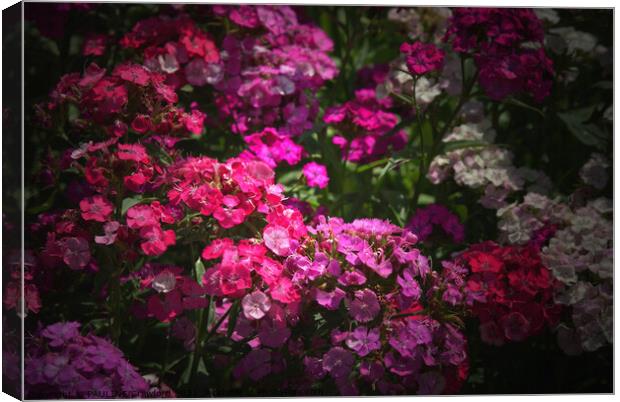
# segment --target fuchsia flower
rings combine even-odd
[[[460,223],[459,218],[443,205],[437,204],[432,204],[422,208],[417,209],[407,228],[415,234],[419,240],[423,241],[431,235],[436,227],[440,227],[445,234],[451,237],[454,243],[459,243],[463,242],[465,234],[464,226]]]
[[[106,47],[107,36],[99,34],[93,34],[85,38],[84,43],[82,49],[82,54],[85,56],[100,56],[105,53]]]
[[[104,236],[95,236],[95,243],[100,244],[107,245],[112,245],[115,241],[117,236],[117,232],[120,227],[120,223],[116,221],[111,221],[104,224]]]
[[[329,182],[329,177],[325,165],[319,164],[315,162],[310,162],[305,164],[302,171],[306,179],[309,186],[313,187],[317,187],[321,189],[325,188]]]
[[[315,289],[315,296],[317,303],[329,310],[335,310],[339,308],[340,302],[345,298],[346,294],[343,290],[339,288],[335,288],[332,292],[325,292],[319,289]]]
[[[444,58],[444,51],[438,48],[432,43],[427,44],[420,42],[416,42],[412,44],[403,43],[400,48],[400,52],[406,55],[406,63],[410,72],[416,75],[421,75],[442,69]]]
[[[160,225],[154,214],[152,209],[150,205],[138,204],[128,209],[126,214],[127,218],[127,227],[134,229],[139,229],[144,227],[155,226]]]
[[[277,255],[281,256],[285,256],[289,255],[292,251],[292,240],[288,231],[288,230],[283,227],[274,225],[269,225],[265,227],[263,234],[263,239],[267,248],[268,248]]]
[[[355,298],[349,305],[349,313],[356,321],[364,323],[371,321],[377,316],[381,308],[376,295],[372,290],[365,289],[355,292]]]
[[[159,295],[153,295],[149,297],[147,305],[148,310],[148,314],[163,322],[169,322],[174,318],[180,315],[183,310],[181,295],[178,291],[174,291],[165,294],[163,298]]]
[[[176,236],[174,230],[163,230],[158,226],[146,226],[141,228],[139,233],[143,241],[140,245],[143,252],[148,255],[160,255],[164,253],[168,247],[176,243]]]
[[[117,147],[118,148],[117,155],[120,160],[129,160],[142,163],[149,163],[149,157],[143,145],[137,144],[118,144]]]
[[[264,317],[266,313],[270,310],[271,306],[271,300],[267,295],[260,291],[255,291],[251,293],[246,295],[242,300],[242,306],[245,317],[251,320],[258,320]]]
[[[81,215],[84,220],[93,220],[99,222],[103,222],[107,221],[109,217],[112,213],[114,209],[113,205],[105,198],[99,194],[94,196],[83,199],[80,201],[80,205]]]
[[[341,347],[332,347],[323,357],[323,369],[328,372],[329,372],[332,377],[337,379],[347,377],[351,371],[355,360],[351,352],[348,351]]]
[[[88,241],[81,237],[69,237],[63,239],[61,243],[64,250],[63,260],[70,268],[75,270],[84,268],[91,261],[91,255]]]
[[[376,328],[367,329],[366,327],[360,326],[350,333],[346,341],[347,346],[356,352],[361,357],[368,355],[371,351],[377,350],[381,347],[379,330]]]

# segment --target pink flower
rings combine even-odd
[[[105,53],[106,45],[106,35],[97,34],[93,34],[85,38],[82,50],[82,54],[85,56],[100,56]]]
[[[157,226],[158,222],[156,219],[152,209],[149,205],[142,205],[138,204],[138,205],[133,206],[127,210],[127,227],[134,229],[138,229],[149,226]]]
[[[149,116],[141,114],[138,114],[134,119],[131,124],[131,128],[138,133],[142,134],[147,132],[148,131],[152,128],[151,120],[150,120]]]
[[[175,288],[176,284],[176,278],[174,274],[168,270],[164,270],[156,275],[151,283],[152,288],[159,293],[167,293],[171,291]]]
[[[164,322],[168,322],[182,313],[183,309],[180,293],[177,290],[172,292],[168,293],[162,298],[158,295],[153,295],[148,299],[147,306],[149,316],[153,316],[160,321]]]
[[[240,291],[252,287],[252,279],[248,268],[239,264],[234,265],[229,265],[225,266],[220,269],[220,290],[225,295],[234,295]]]
[[[290,236],[288,230],[280,226],[271,225],[267,225],[263,232],[263,239],[266,247],[276,254],[280,256],[286,256],[292,253],[291,248],[292,244]]]
[[[104,236],[95,236],[95,243],[100,244],[107,245],[112,245],[115,241],[117,236],[117,232],[120,227],[120,223],[116,221],[111,221],[104,224]]]
[[[64,250],[63,260],[70,268],[75,270],[83,268],[90,262],[91,256],[88,241],[81,237],[69,237],[61,240],[61,245]]]
[[[201,134],[203,127],[204,121],[207,115],[198,110],[194,109],[190,114],[186,115],[184,122],[185,126],[187,130],[194,134]]]
[[[271,299],[264,293],[260,291],[255,291],[245,296],[242,300],[242,306],[244,314],[247,319],[254,320],[258,320],[264,317],[266,313],[270,310],[271,306]]]
[[[319,289],[315,289],[315,298],[318,304],[324,307],[329,310],[338,310],[340,303],[346,294],[343,290],[339,288],[335,288],[332,292],[325,292]]]
[[[125,63],[116,67],[114,71],[113,75],[118,76],[122,79],[140,86],[145,86],[149,83],[150,79],[150,74],[148,70],[144,67],[138,64],[130,63]]]
[[[101,195],[95,195],[95,196],[82,199],[80,202],[81,217],[85,220],[92,220],[100,222],[105,222],[110,216],[114,209],[111,203]]]
[[[518,312],[512,312],[504,316],[500,321],[506,338],[512,341],[522,341],[528,337],[530,330],[530,323],[524,315]]]
[[[137,162],[147,163],[149,162],[149,158],[145,148],[139,144],[118,144],[118,148],[117,155],[120,160],[129,160]]]
[[[376,317],[380,310],[380,306],[376,295],[372,290],[364,289],[355,292],[355,299],[349,304],[349,313],[356,321],[364,323],[371,321]]]
[[[438,70],[443,66],[444,56],[444,52],[431,43],[427,44],[420,42],[416,42],[412,44],[404,43],[401,46],[400,51],[406,55],[406,63],[410,72],[414,74],[419,75]]]
[[[290,329],[286,325],[286,323],[278,320],[272,320],[265,319],[260,322],[258,334],[262,346],[265,346],[273,348],[277,348],[283,345],[288,339],[291,333]]]
[[[361,358],[373,351],[381,348],[379,328],[375,328],[369,329],[363,326],[359,326],[348,335],[346,342],[347,346],[356,352]]]
[[[332,347],[323,357],[323,369],[328,372],[334,379],[347,377],[351,372],[355,359],[352,353],[341,347]]]
[[[302,171],[306,179],[309,186],[313,187],[317,187],[321,189],[325,188],[329,182],[329,177],[325,165],[319,164],[315,162],[310,162],[305,164]]]
[[[233,241],[228,238],[220,238],[215,240],[205,247],[201,255],[203,259],[208,260],[219,258],[225,250],[233,247]]]
[[[292,283],[291,280],[285,277],[281,277],[277,283],[271,288],[270,294],[272,298],[276,300],[286,304],[294,302],[300,300],[300,296],[299,293]]]
[[[242,208],[235,208],[239,202],[238,201],[235,203],[230,203],[222,207],[218,207],[213,213],[213,217],[219,222],[220,226],[225,229],[229,229],[235,226],[240,225],[244,221],[247,214]],[[236,198],[237,197],[227,196],[228,197]]]
[[[167,247],[176,243],[176,236],[174,230],[168,230],[164,231],[158,226],[149,226],[141,228],[139,233],[141,238],[144,240],[140,245],[143,252],[147,255],[152,255],[156,256],[162,254],[166,251]]]

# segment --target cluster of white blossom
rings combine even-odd
[[[479,202],[486,208],[495,209],[501,208],[507,205],[506,198],[512,193],[525,189],[543,194],[547,193],[550,186],[550,182],[547,176],[540,172],[527,168],[518,168],[514,166],[512,152],[493,143],[496,135],[489,121],[481,117],[482,113],[474,102],[463,107],[462,117],[476,121],[458,125],[441,140],[445,143],[461,143],[463,147],[448,151],[435,157],[429,167],[427,177],[433,184],[438,184],[452,177],[457,184],[476,189],[483,189],[484,193]]]
[[[522,203],[515,203],[498,210],[500,237],[501,241],[512,244],[523,244],[533,241],[546,229],[550,230],[548,244],[541,249],[541,260],[561,284],[555,292],[555,302],[570,307],[571,322],[562,324],[557,328],[558,344],[568,354],[577,354],[583,351],[594,351],[612,342],[613,312],[613,224],[611,218],[613,211],[612,200],[600,197],[586,203],[573,196],[573,205],[535,193],[527,193]],[[581,170],[580,175],[584,183],[600,189],[606,183],[609,164],[604,157],[595,154]]]

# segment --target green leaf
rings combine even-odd
[[[140,196],[136,196],[134,197],[130,197],[123,199],[121,206],[121,215],[125,215],[128,209],[140,203],[144,202],[153,201],[157,199],[155,197],[151,197],[143,198]]]
[[[559,113],[557,114],[560,120],[562,120],[571,134],[583,144],[601,149],[605,148],[607,140],[607,134],[604,132],[594,124],[585,124],[590,119],[595,108],[595,105],[587,107]]]
[[[469,148],[482,147],[486,147],[490,144],[487,142],[476,140],[463,140],[461,141],[452,141],[445,143],[443,148],[445,152],[452,151],[460,149]]]
[[[231,308],[231,312],[228,319],[227,337],[229,338],[231,337],[233,332],[236,325],[236,322],[239,315],[240,309],[240,305],[239,300],[236,300]]]
[[[42,212],[50,209],[54,203],[57,192],[58,191],[53,191],[50,195],[42,204],[28,208],[27,211],[28,214],[38,214]]]
[[[199,284],[200,284],[204,275],[205,271],[205,267],[200,257],[196,260],[195,265],[195,277]]]

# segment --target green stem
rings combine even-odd
[[[412,209],[414,212],[417,207],[419,199],[420,193],[420,187],[423,179],[425,175],[426,165],[424,143],[424,135],[423,131],[419,105],[417,103],[416,95],[417,77],[414,77],[412,96],[412,102],[415,109],[417,127],[418,129],[420,141],[420,149],[419,172],[419,176],[414,188],[413,201]]]

